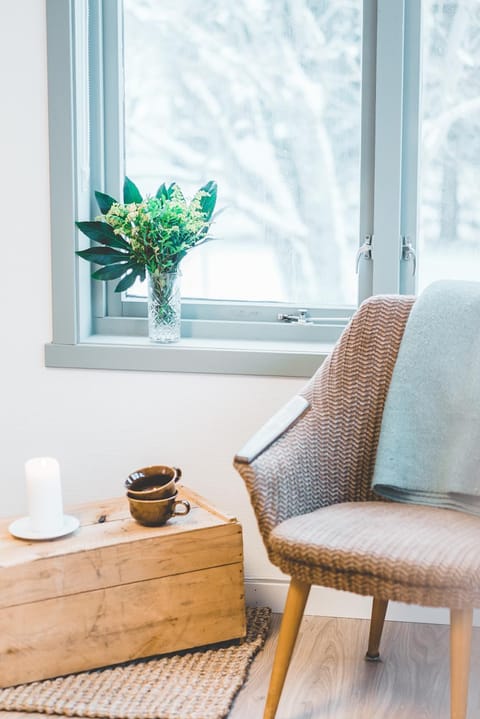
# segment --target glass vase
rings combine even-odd
[[[149,338],[152,342],[163,343],[171,343],[179,341],[181,324],[181,300],[180,281],[181,275],[180,271],[174,272],[158,272],[148,272],[148,322]]]

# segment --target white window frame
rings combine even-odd
[[[123,179],[121,4],[118,0],[47,0],[53,311],[53,341],[45,347],[46,366],[298,376],[309,377],[320,364],[352,315],[353,308],[316,308],[311,313],[324,319],[316,325],[278,322],[278,313],[295,314],[299,306],[272,303],[214,302],[182,301],[182,339],[177,345],[161,346],[148,342],[145,301],[124,301],[103,283],[91,281],[89,264],[80,261],[74,251],[87,246],[85,238],[75,230],[75,220],[96,216],[92,190],[99,189],[119,198]],[[413,291],[410,262],[402,261],[402,236],[414,244],[416,236],[416,185],[418,133],[419,13],[415,0],[364,0],[362,64],[362,119],[359,248],[359,302],[371,294]],[[403,52],[408,38],[408,53]]]

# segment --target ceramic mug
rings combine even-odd
[[[163,499],[170,497],[175,494],[176,490],[175,484],[180,478],[182,474],[181,469],[168,466],[159,465],[144,468],[137,470],[129,475],[125,482],[128,497],[143,500]]]
[[[143,500],[128,496],[129,507],[131,516],[140,524],[148,526],[160,526],[166,523],[172,516],[182,516],[187,515],[190,511],[190,503],[186,500],[177,500],[178,491],[173,496],[161,499],[153,499]],[[179,507],[183,507],[183,511],[180,511]]]

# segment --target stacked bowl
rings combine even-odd
[[[125,482],[131,516],[142,525],[151,526],[159,526],[165,524],[171,517],[185,515],[190,511],[189,501],[177,499],[178,493],[176,485],[182,474],[180,468],[159,465],[139,469],[129,475]]]

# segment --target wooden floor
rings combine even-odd
[[[367,644],[368,622],[360,620],[305,617],[303,622],[276,719],[449,719],[449,634],[446,626],[386,622],[382,644],[382,663],[369,663],[363,660]],[[248,680],[236,699],[228,719],[261,719],[280,620],[280,615],[274,615],[270,634],[264,647],[251,666]],[[475,629],[473,637],[468,719],[480,719],[480,629]],[[0,712],[0,719],[39,719],[39,714]]]
[[[386,622],[381,646],[382,663],[366,662],[363,658],[367,647],[368,621],[359,620],[304,617],[276,719],[449,719],[449,632],[446,626]],[[272,631],[264,649],[251,666],[249,678],[236,700],[228,719],[261,719],[280,620],[279,614],[273,617]],[[473,630],[468,719],[480,719],[480,629]]]

